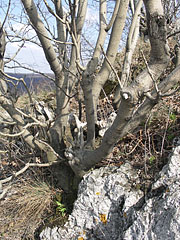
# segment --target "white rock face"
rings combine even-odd
[[[159,175],[159,179],[153,184],[152,188],[147,197],[148,199],[144,205],[141,210],[136,212],[136,219],[130,227],[124,232],[123,236],[119,236],[119,240],[131,240],[135,239],[150,240],[180,240],[180,145],[174,149],[174,151],[169,161],[169,162],[162,170]]]
[[[131,165],[127,163],[123,165],[119,168],[115,167],[108,167],[97,169],[87,174],[79,185],[78,197],[74,205],[74,209],[67,222],[64,228],[46,228],[40,235],[40,240],[56,240],[54,239],[71,240],[85,239],[92,240],[152,240],[180,240],[180,151],[180,146],[177,146],[174,150],[168,164],[161,171],[158,179],[154,183],[145,197],[143,192],[137,188],[140,180],[136,171],[132,169]]]
[[[123,219],[129,218],[126,213],[131,207],[137,203],[139,199],[143,197],[143,193],[135,187],[134,183],[138,183],[139,181],[137,173],[131,168],[130,164],[127,163],[119,168],[115,167],[108,167],[97,169],[86,175],[80,184],[79,187],[78,197],[74,205],[74,209],[69,218],[69,222],[65,225],[65,229],[59,229],[59,239],[76,239],[83,237],[83,239],[117,239],[122,229],[123,223]],[[58,239],[53,236],[49,238],[51,229],[47,228],[41,233],[40,239]]]

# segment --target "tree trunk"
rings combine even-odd
[[[147,93],[151,93],[152,89],[155,88],[157,83],[155,83],[162,73],[166,68],[169,62],[170,58],[169,53],[169,49],[167,44],[166,31],[166,20],[163,14],[162,6],[160,0],[153,1],[144,1],[146,7],[148,27],[151,46],[151,50],[150,61],[148,67],[141,73],[138,76],[135,80],[130,86],[126,87],[121,90],[121,98],[122,98],[116,118],[113,124],[106,132],[103,138],[102,143],[99,148],[93,151],[88,150],[83,152],[79,152],[79,156],[75,159],[69,161],[73,169],[77,175],[83,175],[85,171],[91,168],[96,163],[100,161],[105,157],[111,152],[113,147],[118,141],[122,137],[129,132],[133,131],[145,118],[145,117],[157,102],[147,99],[143,102],[142,102],[144,97]],[[176,71],[171,75],[172,79],[178,75]],[[159,88],[163,91],[163,88]],[[142,103],[138,106],[141,101]]]
[[[0,68],[3,72],[4,68],[4,57],[6,42],[5,37],[5,33],[2,25],[1,24],[0,22]],[[4,95],[7,93],[7,85],[5,81],[3,79],[4,77],[1,73],[0,75],[0,92],[3,96]]]
[[[139,1],[135,9],[135,13],[133,9],[132,12],[134,13],[133,18],[129,32],[126,45],[126,49],[123,66],[120,80],[123,87],[127,86],[129,79],[131,65],[132,61],[132,57],[139,37],[140,18],[140,13],[143,2],[144,1],[140,0]],[[121,91],[119,84],[118,85],[116,88],[113,101],[113,107],[116,109],[118,109],[120,102],[121,97],[120,94],[120,89]],[[131,0],[131,6],[134,7],[134,2],[133,4]]]

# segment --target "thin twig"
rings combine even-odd
[[[15,108],[16,110],[17,111],[25,117],[28,118],[32,118],[30,119],[35,120],[33,121],[37,124],[34,125],[38,125],[42,127],[47,127],[47,124],[43,122],[41,122],[34,117],[30,115],[25,113],[19,109],[17,108]]]
[[[147,125],[151,116],[151,113],[150,113],[146,121],[145,126],[145,142],[144,146],[145,150],[144,163],[144,168],[145,174],[147,177],[147,146],[146,148],[147,144]]]
[[[1,180],[0,181],[1,184],[3,184],[11,181],[13,178],[18,176],[23,173],[30,167],[48,167],[57,162],[53,162],[51,163],[40,163],[42,164],[36,163],[29,163],[25,164],[25,166],[17,172],[15,173],[11,176],[5,179]]]
[[[9,13],[11,2],[11,0],[9,0],[8,6],[5,17],[2,24],[1,29],[5,28],[4,27],[4,25],[7,19]]]
[[[4,184],[5,183],[9,182],[15,178],[16,177],[20,175],[26,171],[29,167],[48,167],[54,164],[55,163],[57,163],[57,161],[53,161],[55,162],[47,163],[40,164],[38,163],[28,163],[21,169],[17,172],[15,173],[11,176],[5,179],[1,180],[0,181],[0,185]],[[2,189],[2,193],[0,195],[0,199],[4,198],[7,192],[11,187],[11,182],[6,188]]]
[[[7,193],[10,188],[13,187],[10,185],[12,184],[8,185],[8,187],[4,188],[1,194],[0,195],[0,199],[3,199]]]
[[[138,146],[141,141],[141,139],[139,139],[137,143],[134,147],[130,152],[126,153],[126,156],[131,155],[135,150]]]
[[[5,64],[9,63],[15,59],[15,58],[24,46],[25,44],[25,40],[22,39],[20,40],[24,42],[20,45],[22,46],[19,46],[19,47],[12,57],[7,60],[9,61],[5,61]]]
[[[167,39],[180,33],[180,29],[179,31],[177,31],[173,33],[168,35],[167,38]]]
[[[46,0],[43,0],[49,12],[58,20],[63,24],[66,24],[66,22],[56,14],[53,10],[48,4]]]
[[[171,109],[171,105],[169,108],[167,122],[166,120],[165,130],[163,136],[161,147],[160,155],[162,158],[164,145],[166,134],[167,134],[167,130],[169,122]]]
[[[155,80],[150,68],[149,67],[148,63],[142,50],[141,51],[142,55],[146,66],[149,74],[154,84],[155,89],[158,96],[158,97],[161,96],[160,92],[158,88],[156,80]]]
[[[100,45],[102,52],[104,56],[107,61],[107,62],[111,68],[115,75],[118,81],[120,88],[121,91],[122,89],[122,85],[119,77],[117,73],[117,72],[113,66],[110,62],[102,46]]]
[[[40,125],[41,124],[37,123],[33,122],[35,123],[29,123],[22,128],[24,129],[20,132],[12,134],[4,133],[0,132],[0,136],[1,135],[5,137],[16,137],[20,136],[24,133],[26,129],[32,126],[36,125]]]
[[[73,96],[68,95],[63,88],[57,85],[55,79],[52,77],[51,77],[47,74],[41,72],[32,68],[21,65],[18,61],[14,60],[13,59],[14,63],[18,64],[18,66],[12,66],[14,67],[6,66],[6,67],[10,69],[21,68],[28,70],[41,75],[47,78],[51,81],[54,82],[55,86],[63,92],[65,96],[68,96],[66,97],[70,98],[74,97],[74,93]],[[12,77],[8,75],[12,80],[14,77]],[[19,80],[17,77],[16,80]]]

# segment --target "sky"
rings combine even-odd
[[[49,65],[46,60],[45,57],[43,50],[39,47],[31,43],[26,43],[25,45],[17,55],[16,59],[23,65],[29,68],[33,68],[37,70],[37,71],[41,71],[45,73],[47,73],[51,72]],[[21,44],[19,43],[10,43],[7,45],[5,57],[7,58],[11,58],[14,55]],[[27,72],[27,70],[16,69],[6,68],[6,71],[11,72]],[[14,65],[13,61],[9,66],[13,67]]]
[[[44,53],[42,49],[36,45],[29,42],[25,44],[25,45],[17,55],[15,59],[16,59],[22,64],[27,67],[33,68],[44,73],[48,73],[51,72],[49,65],[46,60],[45,57]],[[11,26],[15,31],[17,35],[21,35],[19,30],[23,28],[23,25],[19,23],[19,20],[17,16],[20,15],[21,6],[16,4],[17,5],[14,5],[10,11],[9,15],[14,19],[11,23]],[[92,27],[98,20],[98,10],[96,10],[90,7],[88,7],[86,19],[86,28],[92,28]],[[20,42],[8,42],[7,38],[7,43],[5,55],[5,58],[10,58],[14,55],[21,44]],[[7,72],[16,72],[14,73],[23,72],[30,72],[24,69],[14,68],[15,69],[9,68],[5,68],[6,73]],[[35,34],[34,30],[29,30],[27,35],[31,37],[34,36]],[[92,41],[95,40],[97,33],[94,32],[94,34],[90,34]],[[10,28],[8,24],[6,24],[6,30],[7,32],[11,32]],[[7,65],[13,68],[14,64],[13,62],[12,62]],[[1,22],[3,22],[3,12],[2,12],[1,16]],[[4,14],[7,8],[7,7],[4,7]],[[0,4],[2,4],[2,1],[0,1]],[[2,11],[2,8],[1,9],[0,11]]]

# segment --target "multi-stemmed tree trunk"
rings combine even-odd
[[[158,80],[170,61],[169,49],[167,39],[166,19],[163,10],[161,0],[157,0],[131,1],[131,10],[133,3],[132,18],[132,22],[127,39],[127,44],[121,81],[119,84],[119,93],[120,99],[116,118],[113,124],[106,132],[102,139],[101,145],[96,148],[95,143],[95,124],[97,121],[97,106],[100,93],[112,70],[127,17],[130,1],[126,0],[116,0],[111,18],[107,20],[107,1],[99,0],[99,33],[92,57],[86,66],[82,66],[81,57],[81,35],[86,15],[88,0],[69,1],[70,13],[64,12],[61,0],[52,1],[54,8],[50,6],[46,0],[44,0],[48,10],[56,19],[57,27],[57,37],[54,41],[58,47],[58,53],[54,48],[53,39],[51,39],[41,18],[38,12],[37,5],[33,0],[21,0],[31,24],[35,30],[47,60],[55,76],[56,94],[56,117],[53,125],[49,130],[49,140],[48,144],[33,136],[27,128],[24,129],[25,124],[20,112],[16,110],[6,97],[1,96],[0,101],[2,106],[11,116],[16,123],[25,140],[31,148],[40,150],[49,162],[56,162],[54,169],[55,174],[58,176],[61,187],[67,191],[70,191],[77,187],[78,182],[85,173],[104,158],[111,152],[114,145],[124,136],[135,129],[163,96],[176,85],[179,80],[180,67],[178,66],[172,71],[173,72],[159,83]],[[86,111],[87,131],[87,139],[85,143],[83,141],[76,145],[68,142],[68,139],[74,140],[70,134],[70,128],[68,118],[69,98],[73,93],[73,89],[79,80],[83,92]],[[146,67],[129,86],[128,81],[132,56],[138,37],[140,12],[143,2],[145,7],[148,31],[151,49],[149,62]],[[105,53],[104,60],[100,67],[100,60],[104,51]],[[108,33],[110,34],[108,45],[105,45]],[[70,41],[70,53],[66,50]]]

